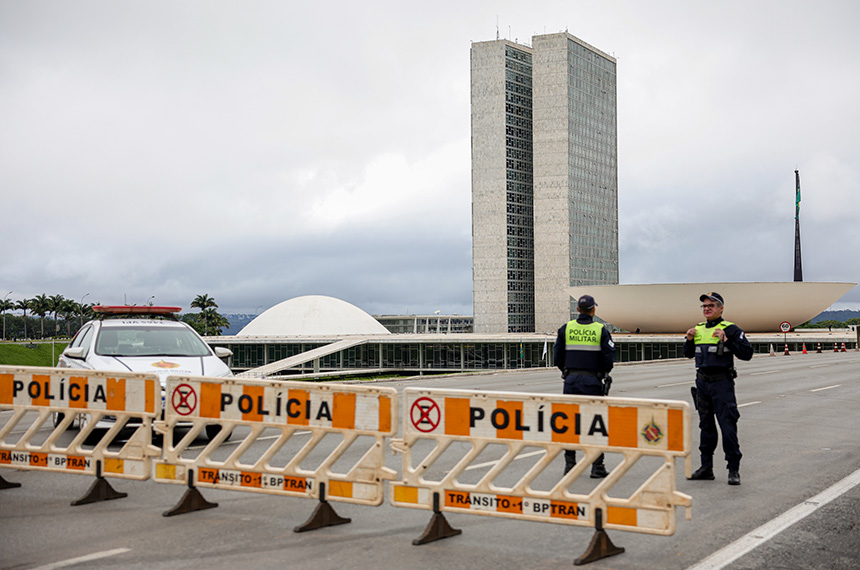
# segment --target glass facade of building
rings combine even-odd
[[[569,203],[570,213],[570,285],[618,284],[617,124],[616,63],[575,41],[568,41],[569,81],[570,153],[570,179],[572,183],[572,198]]]
[[[421,340],[411,339],[396,343],[391,340],[370,339],[360,344],[319,357],[317,363],[312,359],[282,371],[278,375],[304,374],[320,372],[379,370],[411,374],[488,370],[502,370],[552,367],[552,362],[555,337],[534,335],[528,338],[492,339],[479,336],[460,340]],[[281,355],[295,356],[331,344],[324,342],[302,343],[279,340],[230,342],[227,338],[209,342],[214,346],[221,346],[232,350],[233,354],[228,363],[235,372],[246,371],[280,359],[276,358],[266,361],[264,355],[276,356]],[[672,359],[683,359],[683,334],[673,339],[639,338],[635,336],[615,338],[617,363]],[[774,343],[750,340],[756,354],[768,354]],[[789,351],[800,352],[803,342],[789,341]],[[827,344],[824,349],[832,352],[834,344]],[[694,374],[691,362],[689,371]]]
[[[535,331],[534,306],[534,244],[533,221],[532,90],[532,55],[506,44],[505,51],[506,183],[507,233],[507,313],[509,333],[530,332]]]
[[[462,315],[437,315],[374,315],[373,317],[389,331],[394,334],[442,334],[469,333],[473,332],[473,317]]]

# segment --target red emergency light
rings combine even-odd
[[[170,315],[181,312],[182,307],[160,306],[147,306],[149,305],[139,306],[134,305],[132,306],[125,305],[119,306],[105,306],[97,305],[92,307],[93,312],[107,315],[128,314]]]

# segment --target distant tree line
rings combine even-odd
[[[823,320],[816,322],[808,322],[797,328],[806,328],[804,329],[813,328],[838,329],[848,328],[851,325],[860,325],[860,318],[851,318],[844,321],[840,321],[831,319],[827,320]]]
[[[0,324],[3,340],[63,338],[69,338],[86,322],[94,317],[93,307],[101,303],[80,303],[57,294],[52,296],[42,294],[29,299],[14,301],[6,299],[0,300]],[[229,321],[217,311],[218,306],[213,297],[204,294],[196,296],[189,307],[201,309],[199,313],[187,313],[179,315],[179,319],[187,323],[200,334],[206,336],[220,336],[223,329],[229,327]]]

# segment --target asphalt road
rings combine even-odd
[[[69,504],[86,492],[93,480],[85,476],[1,469],[0,475],[23,486],[0,491],[0,568],[212,568],[304,568],[315,570],[359,568],[487,568],[567,568],[586,550],[594,529],[446,513],[447,520],[463,534],[420,546],[411,545],[431,520],[429,511],[395,508],[388,503],[375,507],[330,502],[339,515],[351,518],[352,523],[301,533],[292,530],[310,517],[316,505],[309,500],[203,488],[205,499],[219,503],[217,508],[166,518],[161,514],[177,504],[185,489],[180,486],[110,479],[113,488],[129,494],[127,498],[74,507]],[[693,568],[768,569],[835,569],[860,567],[860,486],[854,486],[860,464],[860,352],[762,356],[738,365],[737,395],[741,408],[742,486],[728,487],[719,450],[715,482],[691,482],[679,475],[678,488],[693,497],[692,521],[679,508],[677,532],[671,538],[611,530],[608,535],[625,553],[588,564],[592,569]],[[689,400],[693,374],[689,360],[619,365],[613,373],[613,396]],[[558,371],[545,370],[441,377],[388,382],[383,385],[556,393],[561,391]],[[387,465],[398,469],[400,457],[388,454]],[[607,465],[611,468],[615,459],[608,453]],[[693,469],[699,464],[694,450]]]

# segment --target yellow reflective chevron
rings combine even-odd
[[[726,321],[722,321],[715,326],[708,328],[705,322],[697,324],[695,328],[695,335],[693,340],[695,344],[717,344],[720,340],[712,334],[718,328],[723,330],[735,323]]]

